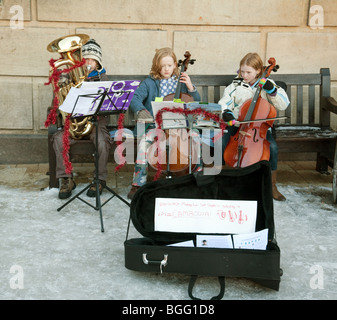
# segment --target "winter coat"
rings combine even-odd
[[[147,109],[153,117],[152,105],[151,107],[151,102],[154,101],[156,97],[159,97],[160,91],[160,80],[155,79],[149,75],[145,80],[141,82],[140,86],[137,89],[134,95],[130,105],[131,110],[135,113],[143,109]],[[195,101],[200,101],[200,95],[197,90],[190,92],[183,82],[181,85],[181,93],[187,93],[191,95]]]
[[[222,106],[222,113],[226,108],[232,111],[236,120],[238,117],[240,108],[242,104],[253,97],[258,86],[258,82],[253,86],[251,86],[243,80],[239,78],[235,78],[231,84],[225,88],[223,96],[218,103]],[[277,89],[276,94],[267,94],[265,90],[261,90],[261,97],[265,99],[270,103],[278,110],[285,110],[288,106],[290,102],[286,93],[281,87],[277,86],[273,80],[268,79],[273,82]]]

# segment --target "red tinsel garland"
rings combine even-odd
[[[52,82],[54,90],[53,91],[54,95],[53,104],[53,109],[49,112],[46,122],[45,120],[45,125],[46,129],[50,124],[55,124],[56,122],[57,114],[57,110],[59,106],[58,92],[60,88],[58,84],[62,73],[66,74],[70,72],[74,69],[82,66],[85,64],[85,60],[83,57],[82,61],[76,62],[72,67],[61,70],[58,70],[55,65],[55,63],[59,60],[50,59],[49,63],[53,71],[49,78],[49,81],[44,85],[50,85]]]
[[[121,163],[121,162],[123,158],[123,149],[121,145],[122,141],[123,129],[123,123],[125,115],[124,113],[120,113],[118,120],[118,131],[117,129],[118,138],[116,142],[117,147],[116,148],[120,164],[115,168],[115,172],[119,171],[126,163],[125,159],[124,158],[124,162]]]
[[[57,116],[57,112],[59,105],[58,93],[60,88],[58,84],[60,80],[61,74],[66,74],[79,67],[81,67],[85,64],[85,60],[83,57],[82,61],[79,61],[69,68],[61,69],[63,70],[58,70],[55,64],[59,60],[50,59],[49,64],[53,71],[49,78],[49,81],[44,85],[48,85],[52,84],[54,89],[53,90],[54,97],[53,100],[53,108],[49,113],[46,121],[45,122],[45,127],[47,128],[52,124],[56,123]],[[70,133],[69,134],[70,122],[70,116],[69,114],[65,120],[64,126],[63,145],[63,157],[65,168],[66,175],[72,173],[72,165],[69,159],[69,155],[70,143],[69,139]]]
[[[63,161],[65,168],[65,173],[67,174],[71,174],[72,170],[72,165],[69,159],[70,142],[69,138],[70,134],[69,128],[70,130],[70,120],[71,114],[68,114],[65,120],[64,126],[63,141],[63,149],[62,153],[63,157]]]
[[[194,109],[192,110],[180,108],[173,108],[173,109],[166,107],[168,108],[164,108],[160,109],[156,115],[156,116],[155,120],[159,129],[163,128],[162,127],[163,122],[162,115],[164,112],[168,112],[182,114],[186,116],[189,115],[202,115],[206,118],[212,119],[213,121],[218,122],[221,130],[221,135],[218,135],[212,139],[215,141],[221,137],[222,136],[227,125],[219,116],[211,112],[205,110],[201,108]],[[154,180],[156,180],[160,177],[162,170],[162,166],[161,168],[160,160],[158,163],[158,167]],[[158,139],[156,139],[158,154],[158,158],[160,158],[160,152],[159,143]]]

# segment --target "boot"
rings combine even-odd
[[[140,187],[141,186],[136,186],[132,185],[132,187],[127,196],[128,199],[132,200],[135,194]]]
[[[88,197],[96,197],[96,183],[92,183],[86,194],[87,194]],[[106,186],[106,181],[102,180],[99,180],[99,193],[101,196],[104,187]]]
[[[272,191],[273,199],[274,199],[278,201],[285,201],[286,199],[278,190],[276,185],[277,175],[277,171],[272,171]]]
[[[70,197],[72,193],[72,190],[76,188],[76,185],[72,178],[71,178],[65,177],[67,178],[61,178],[60,184],[59,195],[58,193],[59,199],[65,199]]]

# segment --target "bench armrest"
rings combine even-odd
[[[323,97],[321,98],[325,101],[322,101],[324,109],[325,109],[333,113],[337,114],[337,101],[332,97]]]

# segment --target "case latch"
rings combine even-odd
[[[164,254],[164,259],[160,261],[150,260],[147,259],[147,253],[143,253],[142,257],[143,259],[143,263],[147,265],[148,264],[159,264],[160,272],[161,274],[162,272],[162,267],[164,267],[168,264],[167,259],[168,261],[168,254]]]

